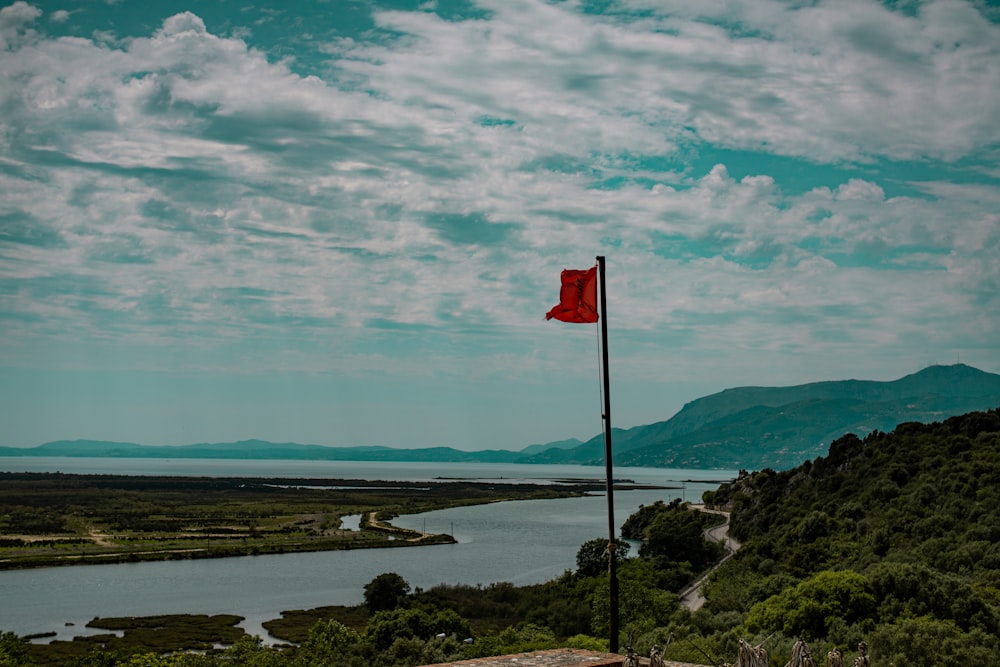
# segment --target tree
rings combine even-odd
[[[605,538],[595,538],[584,543],[578,551],[576,556],[577,572],[580,576],[597,576],[609,571],[608,546],[609,540]],[[616,543],[616,557],[620,561],[625,559],[631,546],[628,542],[621,541]]]
[[[746,626],[749,631],[779,631],[788,636],[797,636],[817,640],[827,636],[830,625],[839,618],[848,624],[858,623],[865,627],[871,627],[877,602],[869,589],[869,581],[862,575],[851,570],[841,571],[824,571],[752,607],[747,615]]]
[[[0,634],[0,665],[15,667],[16,666],[29,664],[27,653],[28,640],[20,637],[13,632],[4,632]]]
[[[217,659],[217,663],[224,664],[230,663],[246,667],[279,667],[288,663],[285,657],[276,649],[271,648],[265,645],[259,636],[244,635],[231,646],[223,652],[221,656]]]
[[[296,663],[300,665],[347,665],[349,655],[355,651],[360,641],[359,634],[333,619],[318,622],[311,628],[307,639],[301,646]]]
[[[375,613],[369,621],[364,636],[379,651],[385,651],[398,639],[412,638],[426,640],[441,634],[452,635],[463,638],[467,637],[471,632],[468,622],[451,609],[431,611],[420,609],[397,609]]]
[[[996,637],[978,630],[971,633],[965,633],[951,621],[939,620],[924,616],[901,620],[895,624],[879,626],[871,635],[869,642],[872,646],[873,659],[878,659],[880,664],[905,665],[909,667],[936,667],[940,665],[979,665],[996,664]]]
[[[659,513],[668,509],[668,506],[664,504],[661,499],[650,505],[640,505],[637,511],[630,515],[622,525],[621,534],[628,539],[641,540],[645,538],[646,530]],[[680,499],[675,499],[670,506],[672,508],[676,507],[680,504]]]
[[[410,585],[403,577],[396,573],[382,573],[364,586],[364,596],[365,604],[372,613],[395,609],[410,592]]]
[[[496,635],[480,638],[466,652],[473,657],[481,657],[499,655],[504,655],[557,648],[560,644],[554,633],[547,627],[528,622],[523,622],[514,626],[510,626]]]
[[[658,567],[669,569],[671,563],[681,564],[688,563],[694,571],[700,571],[722,556],[722,545],[706,540],[702,534],[707,524],[715,519],[710,515],[691,509],[675,501],[661,510],[649,523],[645,531],[645,541],[640,548],[640,556],[651,558]]]
[[[678,606],[678,599],[676,595],[662,588],[659,584],[660,575],[647,560],[632,559],[619,570],[619,619],[621,628],[629,627],[644,632],[668,623],[670,615]],[[610,588],[607,577],[603,577],[592,595],[591,620],[591,631],[598,636],[607,636],[609,629]]]

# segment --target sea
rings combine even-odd
[[[401,549],[372,549],[178,561],[55,567],[0,572],[0,630],[25,635],[46,634],[40,642],[102,632],[85,627],[95,617],[140,616],[187,613],[240,615],[246,632],[274,642],[261,623],[281,616],[281,611],[362,603],[364,586],[381,573],[397,572],[413,587],[426,589],[442,583],[480,585],[502,582],[524,585],[543,583],[575,568],[576,552],[585,541],[608,535],[608,502],[604,492],[576,498],[501,502],[396,517],[395,526],[452,534],[458,543]],[[569,479],[606,480],[604,466],[374,462],[44,457],[0,457],[0,471],[87,474],[314,478],[401,481],[464,480],[543,483]],[[615,529],[642,505],[679,498],[697,503],[703,492],[735,477],[738,471],[619,467],[612,472],[615,479],[658,488],[613,492]]]

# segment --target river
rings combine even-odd
[[[440,583],[488,584],[505,580],[522,586],[547,581],[575,567],[576,551],[586,540],[607,536],[607,503],[604,493],[579,498],[504,502],[398,517],[392,523],[405,527],[453,534],[458,544],[398,549],[373,549],[196,560],[57,567],[0,572],[0,630],[26,634],[53,632],[62,640],[87,632],[82,626],[97,616],[144,616],[175,613],[238,614],[247,619],[240,625],[252,634],[268,637],[260,623],[280,616],[282,610],[356,604],[363,600],[363,586],[382,572],[397,572],[414,587],[429,588]],[[322,461],[255,461],[2,457],[0,471],[19,471],[153,475],[294,477],[422,481],[445,478],[548,482],[557,479],[605,479],[604,467],[558,465],[377,463]],[[616,527],[641,505],[679,497],[694,501],[721,481],[735,476],[734,471],[617,468],[614,477],[674,488],[614,492]]]

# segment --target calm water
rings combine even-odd
[[[506,502],[399,517],[393,523],[400,526],[454,534],[459,544],[397,549],[376,549],[185,561],[62,567],[0,572],[0,630],[24,634],[56,631],[62,639],[87,632],[82,626],[95,617],[178,613],[237,614],[246,617],[243,628],[265,637],[261,622],[280,616],[281,611],[337,604],[357,604],[363,600],[363,586],[382,572],[397,572],[414,587],[428,588],[439,583],[488,584],[505,580],[520,585],[545,582],[575,567],[576,550],[587,540],[607,536],[607,504],[603,493],[583,498]],[[123,474],[315,477],[424,481],[442,477],[546,481],[563,478],[605,479],[603,467],[484,464],[432,464],[307,461],[246,461],[0,457],[0,470]],[[615,478],[677,487],[669,490],[615,491],[616,526],[641,505],[681,497],[694,501],[719,481],[735,476],[733,471],[618,468]]]
[[[212,459],[161,459],[46,457],[0,457],[0,471],[19,472],[61,472],[79,474],[155,475],[184,476],[326,478],[404,481],[425,481],[460,478],[548,483],[554,480],[569,478],[605,480],[605,470],[602,466],[456,463],[250,460]],[[629,479],[646,484],[679,484],[687,480],[719,480],[735,477],[735,471],[622,467],[614,470],[615,479]]]

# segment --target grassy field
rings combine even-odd
[[[0,569],[76,564],[215,557],[379,547],[404,547],[455,541],[450,535],[424,534],[394,527],[385,522],[395,516],[463,505],[504,500],[576,496],[599,487],[582,483],[553,485],[484,483],[457,481],[435,483],[377,482],[362,480],[228,478],[77,475],[54,473],[0,473]],[[361,515],[360,530],[344,529],[341,517]]]

